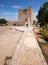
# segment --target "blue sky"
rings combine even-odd
[[[31,6],[34,12],[34,20],[36,20],[35,16],[36,16],[40,7],[44,2],[48,1],[48,0],[0,0],[0,18],[4,18],[8,20],[16,21],[18,18],[18,9],[21,8],[26,8],[30,6]]]

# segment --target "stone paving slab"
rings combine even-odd
[[[34,30],[27,30],[25,31],[24,32],[24,33],[19,43],[19,44],[16,49],[11,61],[9,65],[47,65],[46,61],[45,60],[41,50],[38,44],[36,39],[35,38],[33,31]]]

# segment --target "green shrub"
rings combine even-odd
[[[13,24],[13,26],[16,26],[16,24]]]
[[[9,61],[12,59],[12,56],[9,57],[8,55],[7,57],[5,57],[4,65],[8,65],[9,62],[6,61],[10,60]]]
[[[20,26],[19,23],[18,26]]]
[[[5,61],[10,60],[8,59],[12,59],[12,56],[8,57],[8,55],[5,59]]]
[[[47,42],[48,42],[48,34],[46,32],[44,36],[44,37]]]
[[[43,35],[43,36],[46,41],[48,42],[48,32],[47,32],[43,30],[39,32]]]
[[[0,24],[6,24],[8,22],[4,19],[0,19]]]

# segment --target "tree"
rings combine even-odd
[[[0,24],[6,24],[8,22],[4,19],[0,19]]]
[[[48,23],[48,10],[47,13],[45,17],[46,17],[46,23]]]
[[[38,15],[36,16],[38,20],[38,22],[39,22],[41,26],[45,26],[48,22],[48,2],[45,2],[40,8],[38,12]]]

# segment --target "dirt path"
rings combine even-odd
[[[12,58],[11,63],[10,61],[9,65],[47,65],[47,64],[42,53],[40,48],[36,40],[34,35],[33,30],[29,30],[25,31],[20,41],[18,46],[17,47],[15,51],[15,53]]]

